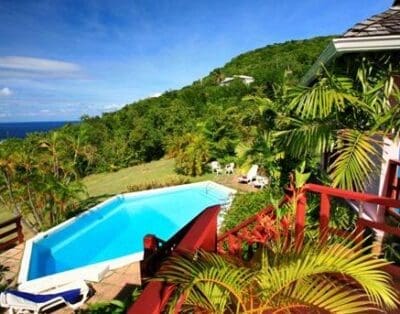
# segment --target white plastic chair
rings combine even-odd
[[[235,164],[233,162],[228,164],[225,167],[225,173],[228,174],[233,174],[234,170],[234,168]]]
[[[73,310],[77,309],[85,303],[88,297],[89,291],[88,285],[83,281],[78,281],[53,289],[52,289],[40,294],[26,293],[26,297],[14,295],[11,290],[10,292],[5,291],[0,294],[0,303],[1,307],[8,308],[10,314],[32,312],[36,314],[54,307],[61,304],[65,304]],[[79,289],[81,298],[78,302],[72,303],[68,302],[62,294],[75,289]],[[50,295],[54,295],[54,297],[46,301],[38,302],[33,301],[30,299],[37,297],[49,296]],[[32,295],[32,298],[27,297]],[[21,290],[16,292],[22,292]]]
[[[261,176],[256,176],[256,178],[254,182],[253,181],[253,186],[257,188],[261,188],[260,189],[265,187],[265,186],[269,184],[269,178]]]
[[[211,169],[214,174],[214,171],[217,175],[222,174],[222,170],[220,165],[218,161],[213,161],[209,164],[211,165]]]
[[[258,169],[258,165],[252,165],[252,166],[246,175],[244,176],[239,177],[239,183],[249,183],[255,180],[255,179],[257,175]]]

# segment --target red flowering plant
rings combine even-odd
[[[218,252],[222,254],[228,254],[248,259],[253,256],[253,249],[260,247],[268,247],[270,243],[277,242],[290,243],[292,236],[292,227],[294,223],[297,202],[298,198],[302,196],[303,191],[302,188],[311,174],[304,173],[304,163],[290,175],[290,182],[286,190],[287,193],[283,200],[279,201],[271,198],[271,203],[274,209],[271,211],[264,210],[257,214],[239,229],[227,235],[224,241],[219,243]]]

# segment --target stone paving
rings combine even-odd
[[[141,284],[140,271],[140,263],[134,263],[127,266],[116,269],[108,272],[100,282],[87,282],[93,291],[92,296],[88,299],[87,304],[105,301],[109,301],[115,299],[123,300],[129,297],[135,288]],[[0,254],[0,263],[5,269],[3,283],[7,283],[8,286],[15,287],[17,283],[17,278],[23,253],[24,244],[21,244]],[[66,313],[72,313],[72,311],[66,307],[63,307],[52,312],[57,314]]]

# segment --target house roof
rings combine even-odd
[[[301,82],[302,85],[308,85],[314,80],[322,65],[325,65],[338,56],[348,53],[356,53],[368,51],[389,51],[400,50],[400,0],[395,0],[391,8],[382,13],[373,16],[357,24],[344,33],[341,37],[333,39],[310,69],[302,79]]]
[[[373,16],[363,21],[358,23],[354,26],[345,32],[342,37],[346,38],[353,37],[379,36],[398,35],[400,34],[400,0],[394,2],[393,6],[384,12]]]

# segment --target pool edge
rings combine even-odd
[[[46,276],[30,280],[28,281],[29,269],[32,252],[33,243],[43,238],[47,235],[67,225],[71,224],[80,217],[86,215],[91,212],[98,210],[116,199],[123,199],[126,197],[139,196],[156,194],[161,191],[175,190],[180,190],[190,188],[190,186],[212,186],[217,189],[222,190],[228,193],[230,200],[237,192],[236,190],[215,182],[208,180],[193,183],[154,189],[143,191],[118,194],[102,202],[80,214],[67,220],[64,222],[44,232],[40,232],[32,238],[26,241],[17,282],[19,289],[32,292],[39,292],[64,284],[77,280],[98,281],[102,279],[101,275],[109,270],[125,266],[132,263],[141,261],[143,258],[143,251],[131,254],[101,262]]]

